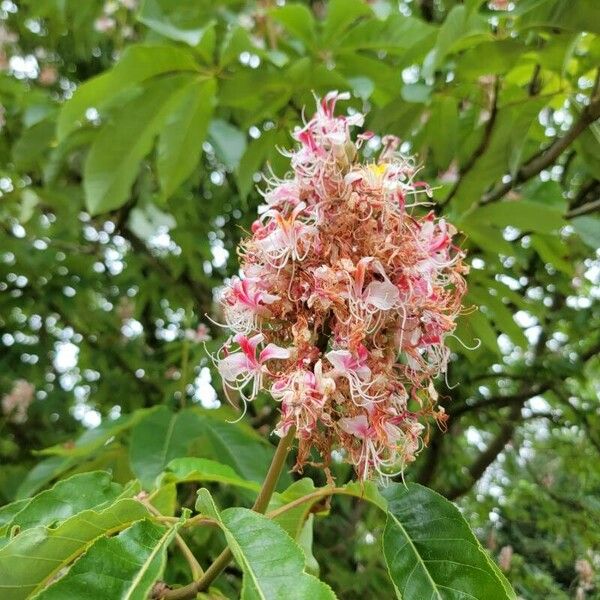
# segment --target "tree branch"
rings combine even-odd
[[[584,108],[579,118],[563,136],[558,138],[545,149],[533,157],[522,166],[511,180],[497,186],[490,192],[482,197],[479,204],[484,205],[500,200],[504,195],[520,184],[532,178],[554,163],[557,159],[575,140],[581,134],[595,121],[600,118],[600,97],[594,96],[589,105]]]
[[[468,492],[484,473],[491,464],[495,461],[497,457],[503,450],[507,443],[511,440],[521,415],[523,401],[512,406],[508,419],[501,428],[500,431],[488,446],[471,465],[468,470],[468,479],[463,483],[458,485],[444,493],[443,495],[450,500],[454,500]]]
[[[487,398],[471,403],[464,402],[464,403],[448,407],[447,412],[452,418],[457,418],[467,412],[490,408],[502,408],[516,403],[521,404],[533,397],[542,394],[551,388],[551,383],[547,382],[536,386],[533,386],[521,392],[510,395]]]
[[[481,141],[471,156],[463,166],[460,171],[460,177],[441,205],[447,205],[454,197],[458,192],[464,176],[474,167],[477,161],[485,152],[489,145],[498,114],[497,102],[500,84],[500,78],[495,77],[490,104],[490,116],[486,123]]]
[[[600,198],[582,205],[567,212],[565,216],[568,219],[588,214],[595,212],[600,209]]]
[[[285,464],[286,459],[294,439],[295,427],[292,427],[280,441],[276,449],[270,466],[260,491],[252,508],[256,512],[264,514],[272,496]],[[207,589],[210,585],[229,563],[232,558],[232,551],[227,547],[212,563],[201,578],[183,587],[167,591],[162,597],[169,600],[187,600],[195,598],[199,592]]]

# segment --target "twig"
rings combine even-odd
[[[478,160],[485,152],[489,145],[498,114],[497,102],[500,84],[500,78],[495,77],[490,104],[490,116],[486,123],[481,141],[471,156],[460,171],[460,177],[447,196],[443,201],[443,205],[447,205],[458,192],[464,177],[475,165]]]
[[[284,467],[286,459],[295,435],[295,430],[293,426],[286,435],[280,441],[276,449],[270,466],[258,496],[252,508],[256,512],[263,514],[265,512]],[[170,600],[186,600],[195,598],[198,592],[205,590],[228,565],[232,558],[232,551],[227,547],[211,564],[202,577],[181,588],[166,591],[162,598]]]
[[[178,532],[175,536],[175,541],[185,559],[188,563],[193,579],[195,580],[201,577],[204,573],[204,571],[187,544]],[[165,517],[147,500],[140,500],[149,511],[149,512],[157,517],[161,518]]]
[[[568,219],[592,213],[600,209],[600,198],[582,205],[567,212],[565,216]]]
[[[565,134],[553,142],[545,149],[534,156],[520,168],[511,180],[497,186],[490,192],[482,197],[479,204],[484,205],[500,200],[507,193],[518,185],[532,178],[554,163],[562,153],[574,142],[576,138],[584,132],[590,124],[600,118],[600,98],[596,97],[583,110],[579,118]]]

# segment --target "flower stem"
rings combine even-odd
[[[256,512],[264,514],[269,503],[281,474],[295,434],[295,427],[291,427],[288,432],[279,442],[263,484],[252,508]],[[232,551],[227,547],[213,562],[207,569],[202,577],[183,587],[167,591],[162,597],[167,600],[187,600],[195,598],[198,592],[205,590],[227,566],[232,558]]]

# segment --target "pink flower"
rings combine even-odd
[[[291,374],[276,381],[271,388],[272,397],[281,402],[282,417],[275,433],[282,437],[288,432],[291,426],[295,424],[299,437],[308,438],[313,434],[322,415],[324,406],[329,396],[335,389],[335,383],[332,378],[323,376],[321,361],[318,361],[313,371],[298,369]]]
[[[378,396],[369,394],[371,375],[371,370],[366,363],[369,353],[365,347],[361,344],[356,355],[347,350],[335,350],[328,352],[325,356],[335,369],[332,375],[345,377],[349,382],[352,400],[359,406],[369,406],[378,400]]]
[[[186,339],[195,343],[202,343],[211,340],[210,331],[207,325],[201,322],[196,329],[186,329],[184,333]]]
[[[373,321],[377,326],[379,319],[375,318],[378,312],[391,310],[399,306],[400,294],[396,286],[391,283],[380,262],[372,257],[365,257],[360,260],[356,268],[349,292],[349,308],[355,319],[364,322],[368,331],[373,325]],[[381,279],[374,279],[365,286],[365,280],[370,264],[374,271]]]
[[[401,472],[422,448],[423,421],[434,419],[443,424],[446,415],[438,408],[433,378],[446,370],[450,353],[443,340],[452,333],[465,291],[463,253],[451,241],[457,230],[425,209],[433,192],[427,182],[415,180],[420,169],[413,158],[399,153],[400,139],[384,135],[378,157],[361,155],[361,147],[374,135],[368,131],[353,138],[351,128],[362,125],[363,115],[350,111],[335,115],[336,101],[350,99],[349,94],[329,93],[317,105],[316,113],[293,133],[298,145],[286,153],[291,159],[292,172],[284,178],[267,177],[258,219],[252,224],[252,235],[241,242],[240,255],[245,279],[234,279],[223,295],[224,316],[240,348],[230,353],[231,340],[223,347],[218,365],[227,391],[238,390],[245,399],[253,399],[264,384],[281,407],[281,417],[274,431],[280,436],[295,428],[298,441],[297,468],[301,468],[317,450],[327,465],[333,448],[341,446],[362,479],[376,473],[386,477]],[[408,412],[408,397],[416,401]]]
[[[264,214],[262,218],[271,219],[263,229],[267,235],[257,240],[256,244],[260,248],[269,264],[278,270],[285,267],[289,260],[298,261],[303,261],[311,249],[311,242],[316,232],[315,227],[310,224],[300,221],[299,217],[306,208],[306,204],[302,202],[295,206],[289,217],[285,217],[278,209],[271,209]]]
[[[238,333],[247,334],[254,330],[259,329],[259,319],[270,315],[267,306],[277,301],[279,297],[269,293],[261,288],[260,281],[256,278],[250,278],[242,279],[235,277],[223,293],[223,301],[225,317],[229,328]]]
[[[254,399],[262,387],[263,375],[269,371],[264,363],[270,360],[282,360],[289,359],[291,355],[290,350],[270,343],[257,355],[257,346],[264,341],[264,334],[258,334],[249,338],[242,334],[237,334],[232,340],[240,346],[240,351],[225,356],[218,361],[218,370],[225,384],[229,389],[238,391],[244,400],[249,401]],[[251,390],[249,394],[245,393],[244,388],[251,383]]]

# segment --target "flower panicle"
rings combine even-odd
[[[361,478],[399,475],[421,450],[428,421],[433,419],[443,426],[446,416],[438,404],[433,378],[446,371],[450,353],[444,339],[453,333],[466,288],[464,254],[454,241],[457,229],[431,212],[418,216],[412,211],[417,204],[426,205],[433,194],[428,184],[417,179],[419,170],[411,158],[398,153],[399,140],[393,136],[382,137],[382,151],[373,163],[361,159],[361,146],[374,135],[369,131],[352,137],[352,128],[363,126],[363,114],[335,115],[336,102],[350,97],[333,91],[317,102],[317,113],[292,133],[298,147],[288,152],[292,167],[292,175],[282,180],[270,177],[262,194],[264,199],[250,236],[241,244],[242,276],[233,278],[221,296],[226,325],[233,333],[216,358],[226,391],[234,391],[247,403],[265,388],[280,405],[280,419],[274,433],[283,437],[293,425],[299,442],[298,469],[308,460],[312,448],[320,452],[327,466],[333,449],[339,449]]]

